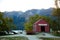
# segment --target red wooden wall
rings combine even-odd
[[[37,24],[47,24],[47,26],[45,26],[45,32],[49,32],[50,31],[49,24],[44,20],[40,20],[42,19],[39,20],[33,24],[33,32],[41,32],[41,27]]]

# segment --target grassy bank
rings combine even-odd
[[[60,40],[60,38],[45,38],[42,40]]]
[[[28,40],[28,38],[26,37],[0,37],[0,40]]]

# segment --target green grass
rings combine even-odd
[[[56,36],[60,36],[60,33],[55,33],[54,35]]]
[[[60,40],[60,38],[41,38],[39,39],[48,40]]]
[[[0,40],[28,40],[28,38],[26,37],[0,37]]]

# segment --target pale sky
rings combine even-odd
[[[54,7],[54,0],[0,0],[0,11],[3,11],[1,12],[6,11],[24,11],[32,9],[44,9],[42,8],[47,9],[51,7]]]

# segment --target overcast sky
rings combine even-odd
[[[3,11],[1,12],[6,11],[24,11],[32,9],[42,9],[42,8],[46,9],[52,7],[54,7],[54,0],[0,0],[0,11]]]

